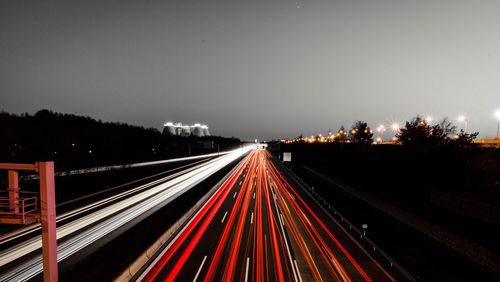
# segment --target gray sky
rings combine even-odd
[[[469,117],[468,129],[480,131],[482,137],[496,134],[496,121],[492,113],[500,107],[500,1],[405,1],[263,0],[241,1],[236,0],[120,1],[4,1],[0,1],[0,107],[11,113],[34,112],[42,108],[68,113],[87,115],[107,121],[116,121],[161,128],[163,121],[202,122],[209,124],[212,133],[228,136],[266,139],[315,134],[330,129],[335,130],[342,124],[350,126],[354,120],[366,120],[373,128],[381,123],[402,122],[418,114],[432,115],[434,119],[445,117],[455,119],[460,113]]]

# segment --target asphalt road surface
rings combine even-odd
[[[298,183],[292,181],[266,150],[254,150],[239,164],[237,168],[175,238],[166,247],[139,279],[146,281],[314,281],[394,281],[393,277],[387,272],[348,234],[300,189]]]

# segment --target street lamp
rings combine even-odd
[[[464,131],[467,132],[467,128],[468,122],[467,124],[467,119],[464,115],[460,115],[457,119],[459,122],[464,123]]]
[[[500,109],[496,111],[495,114],[496,117],[498,122],[497,127],[497,133],[496,138],[497,140],[500,139]]]
[[[393,123],[391,126],[392,130],[395,132],[399,131],[400,127],[398,123]]]
[[[394,137],[391,139],[394,141],[398,140],[397,139],[397,135],[400,130],[400,125],[397,123],[395,122],[391,124],[391,128],[394,133]]]
[[[384,125],[380,125],[379,127],[378,125],[377,131],[379,134],[379,138],[382,139],[383,137],[383,135],[385,131],[386,130]]]

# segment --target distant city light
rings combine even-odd
[[[393,123],[391,126],[392,130],[394,131],[398,131],[400,129],[400,125],[397,123]]]
[[[456,119],[460,122],[464,122],[466,119],[467,118],[463,115],[461,115]]]
[[[499,122],[500,122],[500,109],[496,111],[495,114],[496,117]]]
[[[427,123],[431,123],[432,121],[432,117],[431,116],[427,116],[425,119],[425,120]]]

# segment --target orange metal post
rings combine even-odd
[[[8,186],[9,204],[9,208],[11,213],[19,213],[19,195],[18,176],[18,172],[14,170],[8,170],[8,180],[9,188]]]
[[[54,162],[39,162],[38,165],[40,181],[41,209],[42,240],[43,256],[44,282],[58,282],[57,250],[56,229],[55,193],[54,172]]]

